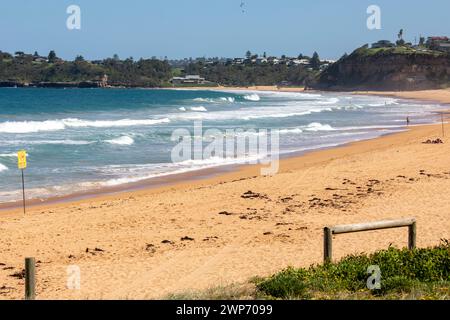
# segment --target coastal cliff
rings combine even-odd
[[[431,89],[444,87],[450,85],[450,54],[438,51],[424,50],[419,50],[407,47],[382,48],[370,49],[366,46],[356,49],[352,54],[345,56],[322,72],[315,81],[310,86],[316,89],[327,90],[340,90],[344,91],[351,90],[414,90]]]

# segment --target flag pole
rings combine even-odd
[[[25,216],[26,213],[26,207],[25,194],[24,177],[24,171],[25,170],[21,169],[22,175],[22,183],[23,199],[23,210]]]

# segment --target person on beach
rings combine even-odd
[[[410,119],[408,115],[406,118],[406,123],[408,127],[410,124]]]

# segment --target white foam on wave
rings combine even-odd
[[[94,127],[98,128],[115,127],[138,126],[153,125],[158,124],[169,123],[170,121],[167,117],[162,119],[138,119],[134,120],[132,119],[110,120],[100,120],[90,121],[75,119],[67,119],[63,120],[64,124],[69,127]]]
[[[8,167],[7,167],[4,165],[0,163],[0,172],[1,172],[9,170]]]
[[[244,120],[260,119],[265,118],[284,118],[298,116],[309,115],[314,113],[318,113],[328,111],[332,111],[332,108],[314,108],[312,109],[311,109],[299,112],[283,113],[279,112],[277,113],[265,114],[255,115],[245,116],[241,118]]]
[[[48,120],[46,121],[25,121],[19,122],[11,121],[0,123],[0,132],[5,133],[31,133],[43,131],[53,131],[62,130],[66,128],[63,122],[59,120]]]
[[[327,124],[322,124],[317,122],[313,122],[306,126],[305,129],[307,131],[317,132],[318,131],[334,131],[335,129],[329,125]]]
[[[251,94],[250,94],[243,96],[243,99],[250,101],[260,101],[261,99],[259,95],[255,93]]]
[[[216,99],[212,98],[196,98],[192,100],[196,102],[209,103],[233,103],[235,102],[235,98],[233,97],[221,97]]]
[[[298,105],[284,107],[280,106],[266,107],[252,107],[238,108],[231,110],[225,110],[206,112],[199,112],[173,113],[166,116],[171,119],[169,120],[175,121],[206,120],[215,121],[234,120],[243,120],[245,121],[268,118],[285,118],[299,116],[309,115],[314,113],[327,112],[333,111],[333,108],[329,107],[314,107]]]
[[[181,107],[177,109],[184,112],[186,111],[186,108],[185,107]]]
[[[190,109],[191,111],[202,112],[206,112],[208,111],[205,107],[201,106],[197,106],[199,107],[191,107]]]
[[[399,104],[397,100],[395,99],[388,99],[383,102],[377,103],[372,103],[368,104],[368,106],[373,107],[379,107],[393,105],[397,105]]]
[[[214,101],[213,99],[209,98],[196,98],[192,100],[196,102],[209,103],[213,103]]]
[[[292,129],[281,129],[277,131],[281,134],[298,134],[303,133],[303,130],[300,128],[294,128]]]
[[[38,121],[18,121],[20,122],[11,121],[0,123],[0,133],[32,133],[44,131],[54,131],[63,130],[67,128],[76,128],[93,127],[100,128],[115,127],[138,126],[161,124],[170,122],[169,118],[157,119],[140,119],[134,120],[130,119],[112,120],[82,120],[75,118],[67,118],[69,119]]]
[[[216,92],[225,92],[240,95],[244,94],[249,96],[254,95],[262,96],[266,97],[285,98],[289,98],[303,100],[309,100],[317,98],[322,98],[324,95],[316,93],[299,92],[277,91],[273,91],[267,90],[269,91],[251,90],[235,90],[229,89],[231,90],[227,90],[215,91]]]
[[[329,98],[325,100],[321,101],[318,101],[317,104],[322,105],[331,105],[339,103],[340,99],[335,97],[333,98]]]
[[[221,97],[220,100],[226,102],[230,103],[234,103],[235,102],[235,98],[233,97]]]
[[[17,153],[3,153],[5,154],[0,154],[0,157],[17,157]]]
[[[116,166],[103,167],[102,169],[107,174],[119,174],[124,176],[103,181],[93,182],[86,182],[79,184],[83,189],[87,189],[99,187],[108,187],[132,183],[153,178],[195,171],[203,169],[243,163],[256,161],[262,157],[259,156],[250,155],[238,158],[231,157],[227,158],[217,157],[213,157],[206,159],[199,159],[187,160],[176,163],[165,163],[148,165]],[[151,172],[146,174],[142,172]]]
[[[104,141],[111,144],[120,145],[130,145],[134,144],[134,139],[128,136],[121,136],[121,137],[114,139]]]
[[[97,141],[72,140],[68,139],[65,139],[63,140],[17,140],[1,141],[1,144],[8,145],[47,145],[45,144],[54,145],[87,145],[96,143]]]

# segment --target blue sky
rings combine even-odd
[[[232,57],[243,56],[247,50],[261,54],[265,51],[271,55],[297,55],[301,53],[310,55],[316,49],[322,58],[337,58],[359,46],[381,39],[394,40],[400,28],[405,29],[405,39],[412,42],[421,35],[450,35],[450,0],[431,0],[427,1],[403,0],[244,0],[244,13],[241,9],[241,0],[53,0],[16,0],[4,2],[0,5],[0,50],[11,52],[18,50],[46,54],[53,48],[58,55],[66,59],[73,59],[78,53],[89,59],[107,58],[116,53],[122,58],[131,57],[135,58],[156,56],[174,58],[211,56]],[[381,7],[382,29],[369,31],[366,26],[367,7],[373,3]],[[67,7],[73,4],[81,7],[81,30],[70,30],[66,29]]]

